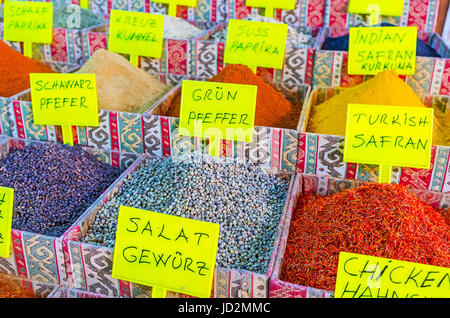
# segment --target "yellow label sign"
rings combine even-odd
[[[271,0],[246,0],[246,6],[253,7],[259,7],[269,9],[274,9],[274,8],[287,10],[291,10],[295,9],[296,1],[297,0],[279,0],[275,1]]]
[[[85,126],[98,126],[99,121],[98,116],[98,110],[96,80],[95,74],[64,74],[42,73],[32,73],[30,76],[32,107],[34,123],[38,125],[62,125]]]
[[[4,8],[4,21],[3,25],[4,31],[4,39],[8,41],[28,42],[43,43],[48,44],[52,43],[53,35],[53,3],[49,2],[12,1],[5,1]]]
[[[279,69],[283,68],[285,53],[288,28],[288,24],[248,21],[244,20],[230,19],[224,53],[224,62],[228,64],[241,64],[245,65]]]
[[[347,114],[346,131],[344,146],[344,162],[375,164],[428,169],[430,168],[434,109],[430,108],[357,104],[348,104]]]
[[[176,16],[176,9],[178,5],[192,7],[196,7],[197,5],[197,0],[152,0],[152,2],[159,3],[168,4],[169,6],[169,10],[168,14],[171,16]]]
[[[89,0],[80,0],[80,7],[85,9],[89,9]]]
[[[374,75],[386,70],[396,70],[399,74],[406,75],[411,75],[415,73],[417,36],[417,27],[356,27],[350,29],[349,41],[348,64],[348,74],[359,75]]]
[[[253,140],[253,136],[257,93],[257,85],[251,85],[193,81],[185,80],[182,84],[181,109],[180,112],[180,129],[179,134],[183,136],[190,136],[202,138],[214,137],[217,140],[223,139],[250,142]]]
[[[11,237],[12,219],[13,211],[14,193],[14,189],[4,187],[0,187],[0,257],[8,258],[10,255]]]
[[[401,16],[403,12],[404,0],[350,0],[348,12],[352,13],[367,14],[371,13],[370,7],[375,5],[379,7],[381,15],[388,16]]]
[[[123,206],[120,206],[119,211],[113,261],[112,277],[140,284],[162,288],[172,291],[194,296],[206,298],[210,297],[214,272],[220,225],[212,223],[195,220]]]
[[[391,259],[363,255],[344,252],[339,253],[339,259],[334,298],[450,298],[450,268],[440,267]]]
[[[159,15],[146,13],[117,10],[111,10],[108,50],[113,52],[125,54],[133,54],[139,56],[158,58],[162,57],[164,19],[164,15]]]

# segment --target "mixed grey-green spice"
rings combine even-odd
[[[204,32],[202,29],[198,28],[192,24],[185,20],[181,18],[164,15],[164,25],[163,38],[168,39],[187,40],[199,35]]]
[[[104,24],[106,21],[91,11],[74,4],[61,4],[54,7],[53,16],[53,26],[57,28],[82,29]]]
[[[140,167],[128,176],[116,194],[99,209],[94,222],[82,241],[97,244],[114,247],[118,210],[121,205],[199,220],[217,223],[221,225],[217,255],[217,265],[223,267],[248,270],[260,273],[266,273],[287,193],[288,183],[286,179],[265,173],[259,166],[231,158],[221,159],[199,154],[188,154],[183,156],[160,159],[146,159]]]

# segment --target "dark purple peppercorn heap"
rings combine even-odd
[[[73,146],[48,143],[33,143],[22,149],[14,149],[4,158],[0,160],[0,186],[14,188],[15,194],[12,228],[52,236],[61,236],[73,223],[120,175],[120,170],[102,162],[78,145]]]

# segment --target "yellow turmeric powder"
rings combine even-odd
[[[433,144],[443,146],[450,146],[450,109],[449,107],[442,112],[441,110],[435,109],[434,114],[434,125]]]
[[[408,84],[398,77],[398,74],[394,71],[386,71],[380,73],[371,79],[359,85],[344,90],[333,97],[318,105],[313,105],[310,114],[307,125],[307,132],[343,136],[345,135],[346,121],[346,112],[348,103],[363,104],[386,105],[400,106],[421,107],[426,107],[420,98]],[[443,113],[440,109],[435,109],[433,140],[433,145],[450,146],[450,109]]]

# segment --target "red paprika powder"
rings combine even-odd
[[[12,48],[3,41],[0,40],[0,97],[10,97],[23,91],[27,90],[30,86],[29,73],[54,73],[53,70],[40,62],[27,57],[26,57]]]
[[[336,279],[339,255],[341,251],[445,267],[450,267],[450,229],[447,212],[436,210],[416,197],[402,185],[372,184],[341,192],[330,196],[306,195],[300,197],[292,217],[280,278],[285,281],[305,286],[334,291]]]
[[[301,106],[294,107],[281,93],[274,89],[271,85],[267,83],[260,77],[253,73],[251,69],[243,65],[228,64],[224,69],[215,76],[207,81],[239,84],[254,85],[258,86],[257,94],[257,98],[255,116],[255,126],[260,126],[281,128],[296,129],[300,115],[301,110]],[[171,117],[179,117],[180,111],[181,95],[177,95],[172,102],[167,111],[164,115]]]

